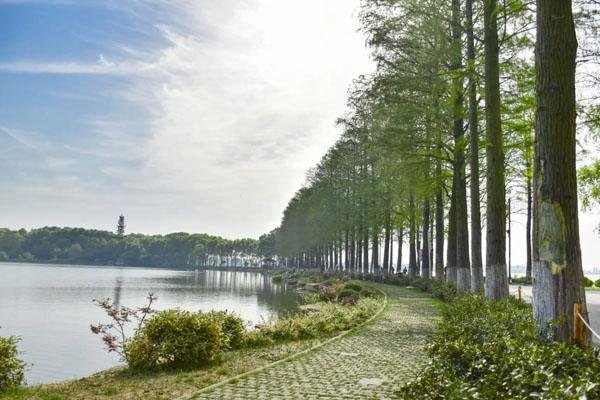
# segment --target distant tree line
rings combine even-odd
[[[259,264],[260,257],[273,255],[273,234],[265,234],[259,239],[243,239],[229,240],[221,237],[204,234],[174,233],[163,235],[153,235],[131,234],[122,236],[106,231],[74,228],[45,227],[28,231],[24,229],[18,230],[0,229],[0,261],[47,262],[58,262],[83,264],[161,267],[208,266],[250,266]]]

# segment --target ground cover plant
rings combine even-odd
[[[403,387],[397,394],[402,399],[490,399],[504,398],[517,399],[600,399],[600,362],[597,350],[581,348],[571,343],[556,343],[539,339],[537,324],[532,315],[531,306],[512,298],[500,301],[489,301],[478,295],[469,294],[458,297],[450,302],[428,351],[431,361],[415,380]]]

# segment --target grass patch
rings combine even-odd
[[[117,368],[101,372],[92,376],[76,380],[53,384],[17,389],[0,394],[0,398],[4,399],[27,400],[62,400],[89,399],[93,400],[112,399],[171,399],[193,393],[204,387],[266,365],[312,347],[326,339],[312,339],[277,344],[259,349],[244,349],[224,353],[222,363],[195,370],[177,370],[154,372],[136,372],[123,368]]]

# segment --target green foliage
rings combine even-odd
[[[360,292],[363,288],[363,287],[359,282],[355,281],[350,281],[352,282],[349,282],[344,285],[344,289],[347,289],[352,290],[356,292]]]
[[[45,393],[40,395],[40,400],[70,400],[70,398],[62,394],[58,393]]]
[[[17,348],[18,338],[12,337],[5,338],[0,336],[0,392],[20,386],[23,382],[24,376],[24,370],[25,364],[17,357],[19,356]]]
[[[444,281],[440,281],[432,279],[417,278],[410,281],[410,285],[411,285],[431,294],[435,297],[445,302],[452,301],[457,295],[457,291],[455,285]]]
[[[274,339],[264,333],[264,330],[256,329],[247,331],[244,335],[242,342],[241,347],[248,348],[256,348],[273,345],[276,341]]]
[[[549,399],[567,399],[600,398],[600,363],[597,350],[586,350],[568,343],[551,343],[539,339],[537,327],[532,315],[531,307],[518,300],[489,301],[478,295],[465,295],[454,300],[445,312],[437,333],[428,350],[432,360],[416,379],[402,388],[397,395],[404,399],[495,399],[499,398],[522,399],[538,398]]]
[[[221,325],[218,320],[223,317],[213,318],[205,314],[176,310],[161,311],[149,320],[145,324],[125,346],[125,358],[131,368],[138,369],[148,369],[180,367],[184,368],[204,366],[213,361],[220,355],[221,350],[227,346],[230,339],[222,330]]]
[[[334,303],[324,303],[318,311],[295,315],[272,322],[260,325],[253,331],[248,332],[244,340],[245,346],[251,347],[281,341],[291,340],[308,339],[347,330],[359,325],[375,314],[381,306],[381,301],[374,299],[361,299],[354,305],[345,305]]]
[[[593,287],[594,285],[594,281],[593,281],[587,277],[584,276],[583,281],[584,286],[587,287]]]
[[[245,331],[244,323],[242,319],[236,315],[225,311],[210,311],[204,315],[209,319],[216,322],[220,325],[222,334],[225,336],[226,340],[224,347],[231,349],[237,348],[241,345]]]
[[[230,240],[205,234],[176,233],[164,235],[146,235],[134,234],[120,236],[111,232],[78,228],[43,227],[39,229],[14,231],[0,228],[0,260],[36,261],[49,262],[65,262],[106,265],[123,264],[133,266],[172,267],[189,266],[189,260],[196,260],[199,266],[217,265],[217,255],[223,260],[237,260],[237,265],[240,265],[240,258],[251,259],[260,255],[271,254],[272,247],[253,239]]]
[[[319,293],[303,293],[302,295],[303,303],[306,304],[315,304],[321,301],[321,297]]]
[[[334,301],[337,297],[337,291],[335,287],[327,285],[323,285],[319,287],[320,300],[328,302]]]
[[[600,288],[600,279],[599,279],[595,281],[594,285],[599,288]]]
[[[584,208],[589,209],[600,204],[600,159],[591,164],[591,165],[580,168],[578,172],[578,182],[581,201]]]
[[[526,285],[530,285],[532,284],[532,280],[531,278],[523,277],[515,277],[517,278],[512,278],[512,283],[515,284]]]
[[[356,302],[359,298],[360,296],[360,292],[352,288],[345,287],[339,291],[337,296],[338,302],[346,303],[350,303],[352,304]]]
[[[410,285],[410,279],[407,274],[402,274],[400,275],[391,275],[385,278],[384,282],[388,284],[406,287]]]

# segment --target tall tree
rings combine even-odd
[[[575,65],[577,45],[571,0],[537,0],[536,81],[536,141],[534,165],[533,280],[533,296],[534,316],[552,338],[563,341],[570,339],[573,334],[573,305],[577,303],[583,306],[583,316],[587,318],[579,235],[576,171],[576,128]]]
[[[484,37],[485,69],[486,135],[487,140],[486,149],[487,170],[486,181],[487,196],[486,219],[486,297],[493,299],[500,299],[508,296],[508,282],[506,270],[506,222],[504,156],[503,139],[501,121],[501,108],[499,70],[499,52],[497,22],[498,5],[496,0],[484,0]]]
[[[483,291],[482,234],[481,222],[480,201],[479,166],[479,129],[477,95],[477,74],[475,70],[476,55],[475,46],[473,12],[473,0],[466,0],[465,5],[466,22],[467,52],[468,93],[470,148],[470,189],[471,243],[471,290],[476,293]]]
[[[461,0],[452,0],[452,22],[451,26],[452,44],[452,66],[453,80],[452,87],[454,132],[454,191],[452,199],[454,203],[454,219],[456,238],[455,242],[449,243],[449,246],[456,246],[456,283],[459,291],[470,291],[470,268],[468,222],[468,213],[466,192],[465,157],[465,149],[466,145],[464,127],[464,102],[463,87],[464,75],[462,63],[462,45],[461,6]]]

